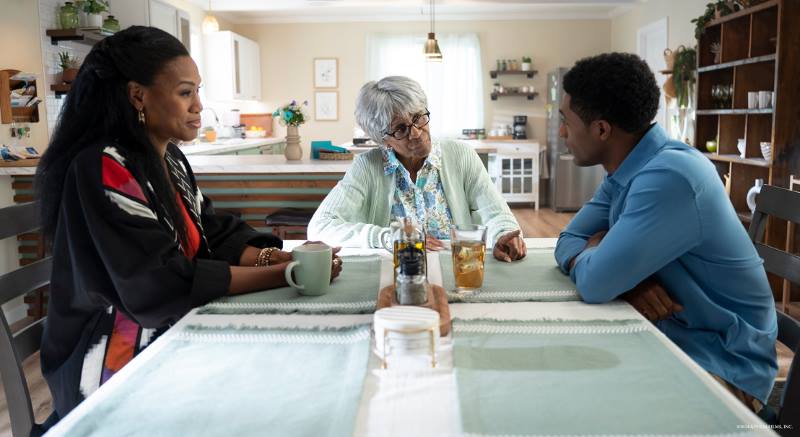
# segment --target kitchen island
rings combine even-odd
[[[244,156],[226,155],[190,155],[186,156],[195,174],[199,186],[203,193],[214,201],[216,208],[238,214],[256,229],[267,231],[271,229],[264,224],[264,216],[281,208],[289,207],[315,209],[350,167],[352,161],[328,161],[305,159],[297,161],[287,161],[283,155],[248,155]],[[38,160],[25,160],[17,163],[0,163],[0,183],[12,186],[14,203],[30,201],[34,199],[33,180]]]

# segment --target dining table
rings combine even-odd
[[[628,303],[618,300],[603,304],[585,304],[570,279],[559,270],[553,257],[556,238],[525,238],[529,253],[522,260],[506,263],[493,259],[487,248],[484,280],[480,289],[471,293],[456,292],[450,250],[427,251],[427,280],[446,289],[452,328],[429,352],[403,354],[402,347],[379,356],[372,324],[379,290],[394,283],[392,254],[382,249],[342,248],[343,271],[323,296],[304,296],[287,287],[219,299],[190,311],[46,433],[51,436],[189,435],[340,436],[717,436],[776,435],[773,430],[735,398]],[[303,241],[284,241],[284,250],[291,250]]]

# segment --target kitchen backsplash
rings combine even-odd
[[[50,89],[51,84],[60,83],[59,52],[68,51],[72,56],[77,56],[82,62],[90,50],[91,46],[73,42],[61,42],[56,45],[52,45],[50,39],[45,33],[45,29],[59,29],[58,18],[58,10],[64,1],[50,0],[39,0],[40,32],[44,71],[45,77],[38,91],[39,96],[44,96],[44,102],[48,123],[48,131],[51,135],[57,121],[64,99],[56,97]]]

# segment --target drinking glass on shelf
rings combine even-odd
[[[721,102],[720,104],[721,98],[720,99],[721,91],[721,86],[719,85],[713,85],[711,89],[712,105],[713,107],[718,108],[721,106]]]

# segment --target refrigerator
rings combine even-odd
[[[580,167],[575,164],[573,156],[566,147],[564,139],[559,137],[560,120],[559,111],[563,95],[562,80],[568,69],[561,67],[547,74],[546,104],[547,114],[546,129],[549,172],[550,178],[549,182],[548,203],[556,212],[577,211],[587,201],[591,198],[595,190],[599,186],[606,174],[602,166]]]

